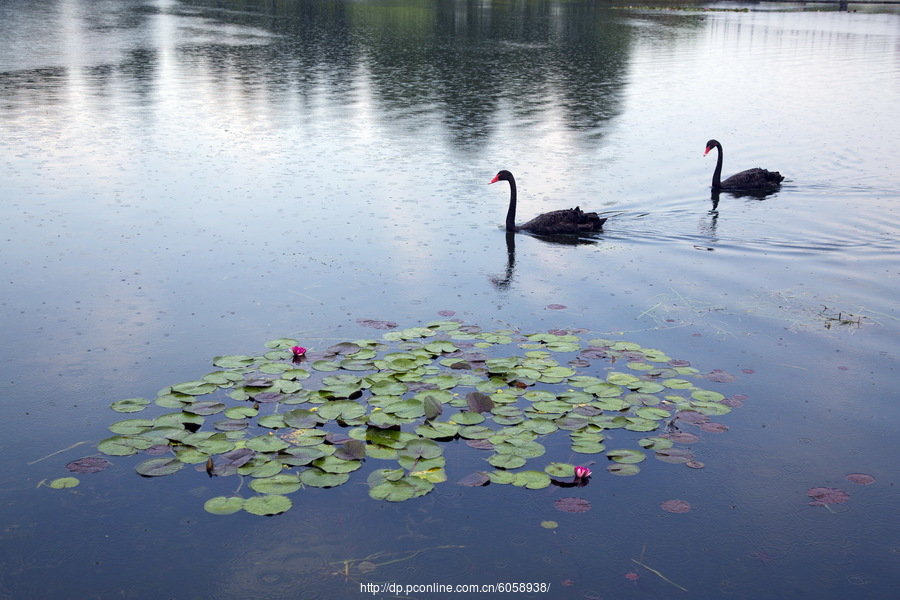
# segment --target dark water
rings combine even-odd
[[[9,0],[0,4],[0,294],[4,428],[0,474],[0,598],[343,598],[404,596],[361,592],[359,582],[476,584],[529,581],[551,584],[550,593],[515,594],[531,598],[892,598],[900,585],[900,532],[896,464],[900,179],[895,158],[900,131],[900,21],[890,8],[860,5],[854,14],[810,4],[753,4],[750,12],[641,10],[578,2],[232,2]],[[730,431],[705,435],[694,449],[707,468],[694,470],[650,460],[634,478],[599,474],[580,493],[594,509],[570,516],[552,508],[562,492],[497,486],[469,489],[452,483],[485,464],[462,445],[447,448],[449,481],[421,499],[391,505],[368,499],[364,483],[294,493],[295,508],[275,518],[205,514],[203,501],[235,485],[186,470],[176,476],[142,480],[126,457],[71,491],[52,491],[38,482],[66,475],[65,463],[89,454],[119,417],[107,405],[208,373],[213,355],[258,353],[268,339],[293,335],[312,348],[381,334],[356,322],[367,317],[417,326],[445,311],[488,328],[582,328],[664,350],[706,372],[717,368],[739,376],[731,388],[749,399],[723,419]],[[485,186],[500,167],[512,170],[519,180],[520,218],[574,204],[610,213],[606,232],[575,246],[519,235],[511,248],[501,229],[508,196],[504,185]],[[725,174],[760,165],[787,174],[782,190],[765,198],[722,195],[714,210],[708,189],[714,158],[701,155],[711,136],[725,145]],[[807,489],[824,486],[847,490],[851,499],[828,509],[808,506]],[[344,578],[343,561],[380,553],[384,564],[370,574]],[[671,497],[692,503],[687,514],[664,513],[658,505]],[[871,474],[876,483],[862,487],[843,478],[854,471]]]

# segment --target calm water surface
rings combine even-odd
[[[900,185],[896,159],[900,127],[900,20],[890,8],[867,6],[846,14],[808,4],[752,4],[750,12],[628,9],[584,2],[270,2],[7,0],[0,5],[0,330],[5,348],[0,366],[4,419],[0,473],[0,598],[392,598],[360,592],[359,582],[438,583],[547,582],[552,592],[530,598],[891,598],[900,585],[900,531],[896,464]],[[449,481],[421,499],[389,505],[366,497],[365,475],[338,489],[297,491],[293,510],[275,518],[209,515],[202,508],[207,497],[232,492],[235,483],[185,470],[175,476],[143,480],[132,471],[137,457],[120,459],[70,492],[37,485],[67,474],[65,463],[89,454],[118,416],[107,405],[207,374],[213,355],[259,353],[268,339],[292,335],[311,348],[381,335],[356,319],[388,319],[409,327],[437,318],[440,310],[488,328],[582,328],[664,350],[706,372],[717,368],[739,376],[728,392],[747,395],[744,406],[721,419],[731,430],[705,436],[692,448],[707,467],[698,471],[650,460],[635,477],[612,477],[598,463],[592,484],[577,491],[594,509],[570,516],[552,508],[559,489],[463,488],[452,483],[485,464],[463,444],[447,447]],[[576,204],[610,214],[605,233],[573,245],[518,234],[510,246],[501,228],[508,198],[507,184],[485,185],[501,167],[516,173],[521,217]],[[726,174],[760,165],[788,176],[780,191],[763,198],[723,194],[714,205],[708,191],[715,158],[701,156],[707,138],[723,142]],[[405,558],[347,580],[341,562],[378,553]],[[808,488],[844,488],[851,499],[828,509],[808,506]],[[691,512],[671,515],[658,506],[672,497],[691,502]],[[862,487],[843,478],[854,471],[871,474],[876,483]]]

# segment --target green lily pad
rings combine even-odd
[[[331,473],[348,473],[359,469],[362,465],[361,461],[355,460],[343,460],[333,455],[329,455],[315,460],[311,463],[323,471]]]
[[[459,425],[476,425],[482,423],[485,419],[483,414],[476,412],[460,412],[452,415],[449,419],[450,421]]]
[[[528,470],[516,473],[512,485],[519,487],[524,487],[530,489],[541,489],[549,486],[551,482],[551,478],[546,472],[531,470]]]
[[[276,452],[288,447],[289,443],[278,437],[273,435],[268,435],[264,436],[258,436],[247,440],[245,444],[247,448],[249,448],[258,452]]]
[[[671,448],[674,444],[672,440],[661,437],[649,437],[640,439],[638,442],[643,448],[650,450],[663,450]]]
[[[225,515],[232,514],[244,508],[244,499],[239,497],[231,497],[219,496],[209,499],[204,505],[204,509],[211,514],[220,515]]]
[[[514,454],[494,454],[487,460],[490,464],[498,468],[507,469],[516,469],[526,464],[526,459]]]
[[[305,485],[313,487],[326,488],[335,487],[349,481],[350,475],[346,473],[335,473],[327,472],[317,468],[310,468],[301,472],[299,477],[301,482]]]
[[[570,477],[574,476],[574,465],[566,463],[562,463],[552,462],[544,468],[544,471],[551,476],[556,477]]]
[[[53,489],[67,489],[75,487],[80,484],[80,479],[73,477],[63,477],[52,480],[49,485]]]
[[[154,441],[148,438],[139,436],[115,436],[103,440],[99,442],[97,447],[100,452],[112,456],[128,456],[149,448],[154,445]]]
[[[724,399],[724,395],[718,392],[703,390],[697,390],[692,393],[691,396],[694,400],[700,401],[704,403],[716,403],[720,402]]]
[[[253,479],[249,485],[255,491],[262,494],[288,494],[296,491],[302,487],[301,479],[296,475],[281,473],[270,477]]]
[[[636,464],[626,463],[613,463],[607,466],[607,470],[612,474],[622,476],[629,476],[637,474],[641,469]]]
[[[154,421],[146,419],[127,419],[113,423],[109,426],[109,430],[114,433],[122,435],[135,435],[143,433],[147,431],[153,427]]]
[[[116,411],[124,413],[137,412],[145,409],[150,403],[150,401],[144,398],[129,398],[112,403],[111,408]]]
[[[172,390],[175,392],[192,396],[197,396],[204,395],[216,390],[217,386],[214,384],[201,380],[185,382],[171,386]]]
[[[252,514],[263,516],[273,515],[282,513],[290,509],[292,505],[291,501],[287,496],[279,495],[268,495],[264,496],[259,496],[250,498],[244,501],[244,510]]]
[[[379,500],[385,500],[393,502],[398,502],[421,496],[432,491],[434,484],[422,478],[407,476],[395,481],[386,481],[370,487],[369,493],[370,497]]]
[[[135,470],[140,474],[146,477],[164,476],[172,474],[180,470],[184,467],[185,463],[175,458],[152,458],[144,461],[135,466]]]
[[[627,464],[635,464],[643,461],[646,459],[646,455],[642,452],[638,450],[628,449],[617,449],[615,450],[610,450],[606,453],[608,458],[618,463]]]
[[[214,401],[201,401],[192,403],[184,407],[182,410],[191,414],[207,416],[219,413],[224,411],[226,407],[223,403]]]
[[[431,439],[417,438],[408,441],[405,446],[401,449],[401,454],[414,457],[420,457],[425,459],[434,458],[442,455],[442,447]]]
[[[426,438],[434,439],[449,438],[454,437],[460,430],[460,425],[453,423],[438,421],[431,421],[426,424],[420,426],[415,429],[416,434]]]

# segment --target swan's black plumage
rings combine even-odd
[[[773,190],[779,187],[784,178],[779,172],[758,168],[749,169],[738,173],[729,177],[721,182],[721,174],[723,158],[723,152],[721,143],[713,139],[707,142],[704,157],[714,148],[718,150],[718,157],[712,180],[712,189],[717,190]]]
[[[603,225],[607,219],[599,217],[595,212],[586,213],[578,207],[553,211],[542,214],[521,225],[516,225],[515,220],[517,197],[517,190],[515,180],[512,174],[506,170],[500,170],[490,183],[495,183],[502,180],[508,181],[510,186],[510,200],[508,212],[506,218],[506,230],[511,232],[520,231],[527,231],[535,234],[546,235],[580,233],[602,230]]]

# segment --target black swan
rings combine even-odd
[[[723,160],[723,151],[720,143],[715,139],[707,141],[704,157],[715,147],[718,151],[718,157],[712,180],[712,189],[717,190],[773,190],[779,187],[784,178],[778,171],[773,172],[760,168],[749,169],[731,176],[723,181],[720,180]]]
[[[510,232],[525,231],[540,235],[566,234],[599,231],[607,219],[599,217],[596,212],[585,213],[578,207],[553,211],[542,214],[521,225],[516,225],[515,220],[517,197],[517,190],[515,180],[512,174],[506,170],[502,170],[488,183],[492,184],[502,180],[508,181],[510,186],[510,200],[508,212],[506,218],[506,230]]]

